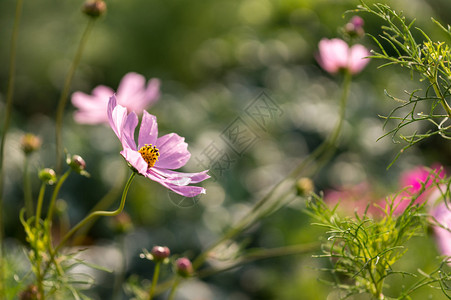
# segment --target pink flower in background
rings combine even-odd
[[[431,212],[431,216],[440,224],[445,228],[443,228],[437,225],[434,225],[433,228],[436,240],[440,253],[445,256],[451,256],[451,232],[446,229],[446,228],[451,229],[451,211],[449,210],[444,202],[443,202],[433,208]]]
[[[372,214],[376,212],[377,208],[372,204],[373,200],[373,196],[371,192],[370,186],[367,182],[363,182],[353,186],[348,186],[342,187],[337,190],[332,190],[326,191],[325,196],[325,202],[331,207],[335,207],[338,203],[338,210],[348,215],[352,215],[356,213],[361,216],[362,216],[366,209],[369,203],[367,213]]]
[[[122,79],[117,90],[116,97],[118,104],[126,108],[130,112],[134,112],[140,115],[144,109],[156,102],[159,97],[160,80],[156,79],[151,79],[146,86],[146,80],[142,75],[135,73],[127,73]],[[87,124],[108,123],[107,108],[109,99],[114,93],[114,89],[101,85],[93,89],[91,96],[81,92],[75,92],[72,96],[72,103],[78,110],[74,113],[74,118],[78,123]]]
[[[425,191],[417,197],[414,203],[419,204],[424,203],[430,194],[431,190],[432,189],[428,189],[433,183],[437,183],[440,179],[440,178],[444,178],[445,174],[441,166],[436,166],[432,168],[432,170],[424,166],[419,166],[404,173],[401,175],[400,182],[401,188],[407,188],[397,196],[394,200],[394,213],[399,214],[403,212],[409,204],[412,196],[420,191],[423,185],[425,186]]]
[[[356,212],[361,216],[369,204],[367,212],[374,216],[381,216],[384,212],[379,208],[384,208],[393,200],[393,213],[397,215],[401,214],[408,206],[413,196],[417,197],[414,203],[419,204],[424,202],[434,194],[437,190],[433,184],[439,182],[440,178],[444,178],[445,174],[441,166],[436,166],[431,169],[424,166],[419,166],[402,174],[400,178],[400,188],[404,190],[398,194],[393,195],[383,199],[378,200],[374,196],[371,186],[365,182],[349,187],[342,187],[337,190],[330,190],[325,192],[325,201],[330,206],[334,206],[339,203],[338,209],[350,215]],[[421,189],[424,184],[425,190],[420,195],[416,195]],[[439,195],[434,198],[437,199]]]
[[[369,58],[364,58],[370,55],[370,53],[363,45],[357,44],[349,47],[347,43],[340,39],[337,38],[333,39],[322,39],[319,44],[319,53],[317,56],[317,60],[321,67],[328,72],[334,74],[344,69],[348,70],[352,74],[359,73],[366,65],[369,61]]]
[[[191,186],[187,185],[198,183],[210,177],[206,171],[195,173],[183,173],[171,170],[180,168],[186,164],[190,157],[190,153],[187,149],[188,146],[183,137],[173,133],[158,137],[158,127],[156,117],[144,111],[139,131],[138,140],[138,145],[136,145],[134,135],[136,126],[138,125],[138,118],[135,112],[128,113],[127,108],[118,104],[114,94],[109,100],[107,113],[110,125],[122,144],[123,149],[120,153],[134,169],[142,175],[185,197],[192,197],[206,192],[204,188],[197,186]]]

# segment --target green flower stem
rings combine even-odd
[[[259,219],[262,216],[269,213],[266,209],[262,215],[260,209],[269,202],[277,201],[277,199],[283,199],[293,192],[293,187],[298,177],[302,175],[309,166],[315,161],[321,161],[315,168],[311,168],[310,173],[318,171],[320,167],[326,163],[328,159],[332,156],[336,148],[337,141],[341,131],[344,121],[347,102],[352,77],[350,72],[345,72],[343,83],[342,93],[340,101],[340,108],[338,121],[333,131],[323,143],[294,169],[287,177],[282,180],[263,198],[256,203],[249,214],[239,221],[237,225],[228,230],[223,236],[210,246],[195,259],[193,263],[193,268],[196,269],[200,267],[207,258],[210,252],[225,241],[232,238],[241,232],[254,221]],[[278,208],[278,205],[273,206]]]
[[[27,219],[33,216],[33,207],[32,192],[30,180],[29,169],[29,155],[25,155],[24,164],[23,180],[24,188],[24,199]]]
[[[172,300],[174,299],[176,290],[179,284],[181,279],[180,276],[177,276],[175,280],[173,282],[168,298],[168,300]]]
[[[35,228],[38,228],[39,225],[42,208],[43,201],[45,192],[46,184],[47,183],[42,183],[41,186],[38,198],[36,211],[35,220]]]
[[[108,216],[110,217],[118,215],[124,209],[127,193],[132,182],[137,173],[133,172],[129,178],[124,188],[122,197],[119,208],[113,211],[96,211],[91,213],[81,221],[75,226],[66,234],[58,245],[55,249],[54,253],[57,253],[59,249],[63,246],[74,233],[83,226],[94,218],[100,216]]]
[[[154,271],[152,282],[150,287],[149,294],[147,299],[150,300],[152,300],[158,280],[160,271],[161,261],[157,261],[155,266]]]
[[[3,199],[4,185],[4,170],[3,166],[4,158],[4,153],[7,131],[8,131],[12,112],[12,105],[14,88],[16,65],[16,55],[17,41],[23,4],[23,0],[17,0],[10,47],[9,67],[8,82],[6,96],[6,104],[3,129],[0,145],[0,299],[5,295],[4,280],[4,263],[2,262],[3,258]]]
[[[69,175],[71,173],[72,169],[70,167],[61,177],[58,181],[53,192],[51,200],[49,206],[46,220],[51,222],[53,217],[54,208],[57,196],[58,196],[60,189],[62,185]]]
[[[78,66],[81,60],[82,55],[90,33],[95,23],[95,18],[90,18],[81,39],[73,61],[69,71],[66,77],[63,89],[58,103],[55,128],[56,132],[56,171],[58,174],[61,170],[61,157],[63,148],[62,137],[62,129],[64,113],[65,108],[69,92],[73,77]]]
[[[117,197],[121,190],[122,182],[125,178],[121,175],[116,181],[111,190],[92,208],[90,212],[94,212],[100,210],[105,210],[109,208]],[[98,217],[94,218],[78,231],[75,236],[72,243],[77,244],[82,241]]]
[[[38,292],[40,297],[38,299],[46,300],[45,299],[45,294],[43,284],[43,279],[44,277],[42,273],[41,272],[41,257],[37,245],[34,245],[35,259],[34,261],[36,270],[36,283],[38,288]]]

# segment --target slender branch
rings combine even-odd
[[[42,207],[44,196],[45,191],[46,183],[42,182],[38,198],[36,211],[35,220],[35,228],[38,228],[39,225],[42,208]]]
[[[91,209],[90,213],[95,211],[108,209],[113,203],[119,194],[122,186],[122,181],[125,181],[125,176],[120,175],[113,186],[109,192]],[[81,242],[89,231],[95,222],[98,217],[94,218],[76,233],[74,239],[72,240],[72,244],[77,244]]]
[[[24,200],[26,212],[26,217],[28,218],[32,217],[33,213],[33,209],[32,190],[30,181],[29,168],[29,163],[30,159],[28,154],[25,155],[24,164],[23,178],[24,190]]]
[[[279,199],[286,197],[291,192],[291,188],[286,189],[287,183],[293,182],[288,186],[292,187],[296,180],[306,169],[309,165],[323,156],[323,155],[328,154],[325,158],[329,159],[336,147],[336,144],[341,131],[344,120],[347,101],[352,75],[346,71],[343,83],[343,90],[340,101],[340,109],[338,121],[331,135],[313,152],[296,167],[289,175],[274,186],[270,192],[256,203],[249,214],[252,215],[259,211],[264,205],[273,199],[279,197]],[[249,225],[248,218],[248,214],[235,225],[235,226],[230,229],[219,239],[204,251],[194,260],[193,265],[194,269],[198,268],[206,259],[209,253],[210,252],[223,242],[239,234],[245,227]],[[316,172],[324,163],[325,165],[326,159],[322,159],[322,164],[315,167]],[[280,189],[283,193],[278,193]]]
[[[113,211],[96,211],[91,213],[70,230],[61,240],[55,249],[51,250],[49,263],[47,265],[43,273],[45,275],[49,269],[51,263],[55,258],[55,256],[58,252],[65,244],[71,237],[77,231],[94,218],[98,216],[115,216],[122,212],[125,205],[126,196],[130,186],[133,180],[137,173],[133,172],[130,176],[124,188],[123,193],[119,207]]]
[[[82,227],[87,223],[94,218],[98,216],[115,216],[122,212],[123,208],[124,209],[127,193],[132,182],[137,173],[133,172],[130,177],[125,186],[120,204],[120,205],[117,210],[111,211],[96,211],[91,213],[81,221],[75,226],[66,234],[58,245],[55,249],[55,253],[59,252],[58,251],[68,240],[76,231]]]
[[[49,206],[47,215],[46,220],[51,221],[53,216],[54,207],[56,200],[57,197],[59,193],[60,188],[71,172],[72,169],[70,167],[65,173],[58,181],[55,187]]]

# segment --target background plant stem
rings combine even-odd
[[[32,190],[30,181],[29,168],[29,155],[25,154],[24,165],[23,177],[24,189],[24,200],[26,212],[26,215],[27,219],[33,216],[33,209]]]
[[[349,72],[345,72],[342,91],[338,121],[333,131],[329,137],[325,139],[321,145],[305,159],[284,179],[274,186],[274,187],[266,196],[256,203],[249,214],[245,216],[233,227],[226,232],[223,236],[210,246],[195,259],[193,263],[194,270],[202,265],[208,256],[209,253],[222,243],[236,236],[251,224],[252,224],[262,216],[260,211],[263,206],[269,202],[277,201],[277,199],[283,199],[293,192],[296,179],[303,174],[312,163],[319,160],[321,163],[312,168],[309,173],[317,172],[330,158],[335,151],[342,127],[344,121],[348,95],[352,77]],[[270,212],[264,211],[267,215]],[[273,207],[279,207],[277,205]]]
[[[76,231],[94,218],[100,216],[115,216],[119,214],[123,209],[125,205],[125,201],[127,194],[129,188],[136,174],[134,171],[129,178],[125,186],[119,208],[113,211],[96,211],[91,213],[86,217],[82,220],[67,233],[55,249],[56,254],[58,251],[68,240]]]
[[[62,135],[62,131],[64,112],[71,84],[76,70],[80,62],[82,55],[84,49],[91,31],[95,22],[95,18],[90,18],[81,39],[73,61],[69,71],[65,80],[64,86],[58,104],[57,111],[55,128],[56,140],[56,170],[57,174],[60,173],[62,164],[61,156],[63,151]]]
[[[20,21],[22,12],[23,0],[17,0],[12,34],[10,48],[9,69],[7,90],[6,95],[6,105],[3,129],[0,145],[0,298],[2,298],[5,293],[4,288],[5,275],[4,274],[3,251],[3,237],[4,233],[3,222],[4,222],[3,215],[3,204],[4,182],[4,170],[3,166],[4,158],[4,152],[7,133],[9,126],[11,117],[14,88],[16,64],[16,55],[17,41]]]

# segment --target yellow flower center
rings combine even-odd
[[[158,148],[155,147],[150,144],[145,144],[145,146],[141,147],[138,152],[140,153],[143,158],[147,163],[149,168],[153,167],[158,159],[158,158],[160,155]]]

